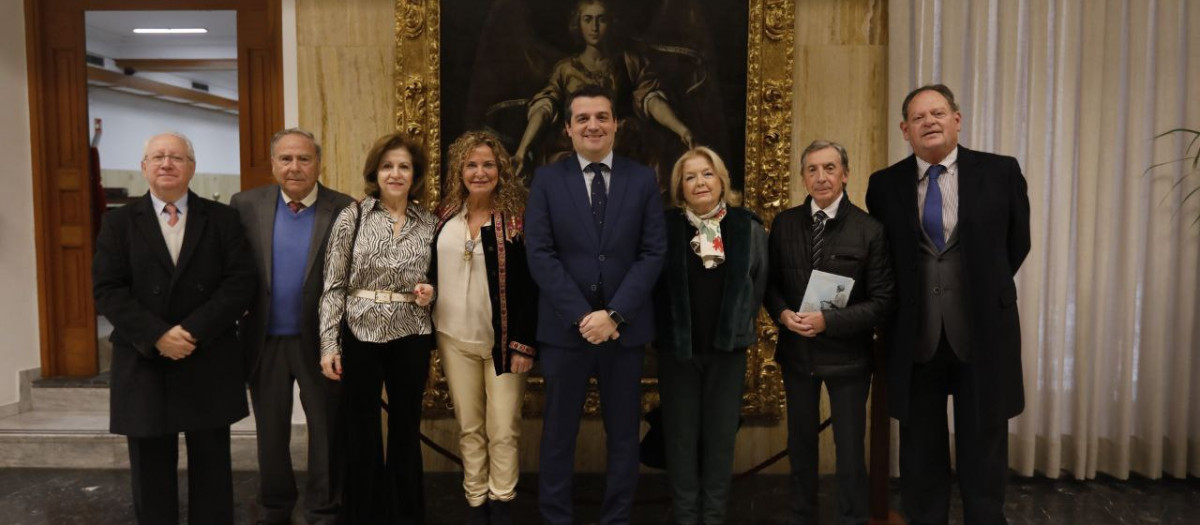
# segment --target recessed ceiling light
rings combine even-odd
[[[137,34],[204,34],[208,32],[208,30],[204,28],[136,28],[132,31]]]

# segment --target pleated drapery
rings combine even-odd
[[[1123,479],[1135,472],[1149,477],[1200,475],[1200,223],[1200,193],[1185,201],[1188,192],[1200,186],[1200,173],[1189,173],[1190,164],[1173,163],[1145,173],[1150,165],[1183,157],[1188,143],[1183,136],[1154,137],[1178,126],[1200,129],[1200,0],[902,0],[889,2],[889,159],[894,162],[911,153],[898,128],[902,99],[913,87],[942,82],[955,90],[963,116],[962,145],[1017,157],[1027,178],[1032,209],[1032,251],[1016,277],[1021,312],[1026,411],[1010,422],[1010,464],[1019,474],[1088,479],[1102,472]]]

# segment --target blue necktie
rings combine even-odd
[[[587,170],[593,174],[591,186],[591,210],[597,230],[602,232],[607,202],[607,196],[606,185],[602,173],[602,164],[598,163],[592,163],[587,166]]]
[[[943,229],[942,211],[943,207],[941,190],[937,182],[939,177],[946,171],[946,167],[939,164],[930,166],[927,172],[928,178],[926,195],[924,204],[922,226],[925,231],[939,252],[945,249],[945,241]]]

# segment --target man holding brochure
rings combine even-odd
[[[848,200],[844,190],[849,174],[847,151],[839,143],[817,140],[802,152],[802,174],[809,196],[803,204],[777,215],[769,236],[769,275],[764,307],[781,328],[775,358],[781,366],[787,398],[788,442],[793,505],[790,523],[817,523],[819,401],[822,382],[829,394],[836,452],[838,523],[868,523],[868,481],[865,459],[866,404],[870,383],[871,352],[874,327],[882,323],[894,306],[894,286],[889,252],[883,226]]]

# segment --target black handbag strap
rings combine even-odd
[[[351,276],[353,265],[354,250],[357,243],[360,222],[362,219],[362,209],[361,202],[355,201],[355,207],[357,212],[355,217],[351,244],[348,252],[345,281],[347,291],[351,289]],[[345,333],[349,332],[348,315],[348,308],[345,308],[342,315],[341,324],[338,337],[339,347],[344,350],[342,339]]]
[[[351,244],[348,252],[346,272],[346,285],[349,290],[350,284],[351,274],[353,267],[354,252],[357,241],[359,231],[359,227],[362,220],[362,205],[360,201],[356,201],[355,205],[357,213],[355,218]]]

